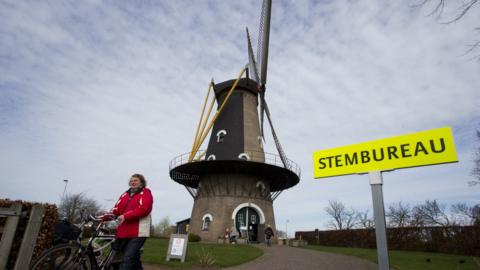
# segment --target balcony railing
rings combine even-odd
[[[238,158],[241,160],[255,162],[262,162],[271,165],[279,167],[285,168],[293,172],[300,178],[301,174],[301,170],[298,164],[287,158],[286,161],[286,165],[285,167],[279,155],[265,152],[255,151],[246,151],[245,153],[251,158],[247,160]],[[170,161],[169,168],[170,171],[175,168],[184,164],[189,163],[190,152],[179,155]],[[204,154],[205,150],[199,150],[195,155],[192,162],[205,161],[206,159]]]

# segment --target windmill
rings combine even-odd
[[[242,70],[237,78],[219,83],[210,82],[191,151],[176,157],[170,163],[170,178],[183,185],[194,199],[194,203],[190,221],[189,232],[199,235],[204,241],[215,241],[228,228],[235,225],[243,238],[255,242],[263,242],[263,228],[268,225],[275,229],[273,202],[284,190],[292,187],[298,183],[300,178],[300,168],[286,157],[274,129],[269,109],[265,97],[267,73],[271,7],[271,0],[263,0],[257,52],[257,59],[254,54],[248,29],[247,38],[248,64]],[[268,121],[278,154],[265,153],[263,149],[264,136],[263,123],[265,117]],[[208,146],[204,151],[200,149],[209,134]],[[217,109],[212,117],[211,113],[216,101]],[[209,104],[210,92],[213,94]]]

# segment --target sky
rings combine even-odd
[[[174,157],[190,151],[210,78],[218,82],[235,78],[248,61],[245,27],[249,27],[255,45],[262,1],[112,1],[20,1],[0,0],[0,171],[2,175],[0,197],[58,204],[65,188],[64,179],[68,179],[67,193],[84,193],[108,209],[128,186],[129,176],[138,172],[145,175],[154,196],[153,221],[157,222],[167,216],[174,222],[190,217],[193,200],[184,187],[169,179],[169,163]],[[474,8],[456,23],[442,24],[459,13],[455,1],[446,6],[442,17],[430,15],[435,2],[415,8],[416,1],[273,1],[269,58],[266,97],[277,134],[288,157],[302,168],[300,184],[282,193],[274,202],[276,227],[289,232],[326,228],[328,220],[324,210],[330,200],[336,200],[359,210],[373,209],[368,175],[354,175],[314,180],[312,157],[314,151],[447,126],[452,127],[459,163],[397,170],[383,174],[385,206],[401,201],[412,205],[435,199],[445,205],[461,202],[471,205],[480,203],[479,186],[469,186],[475,151],[480,146],[475,134],[480,127],[480,63],[474,59],[480,50],[465,55],[468,45],[479,38],[474,28],[479,26],[480,7]],[[267,152],[276,153],[273,138],[267,134],[265,148]]]

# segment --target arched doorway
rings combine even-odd
[[[240,233],[242,237],[247,238],[251,242],[258,242],[258,226],[260,222],[260,217],[257,211],[252,207],[244,207],[237,211],[235,218],[235,222],[237,229]]]

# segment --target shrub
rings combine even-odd
[[[201,241],[201,237],[199,235],[193,234],[189,234],[188,237],[188,241],[191,242],[199,242]]]

